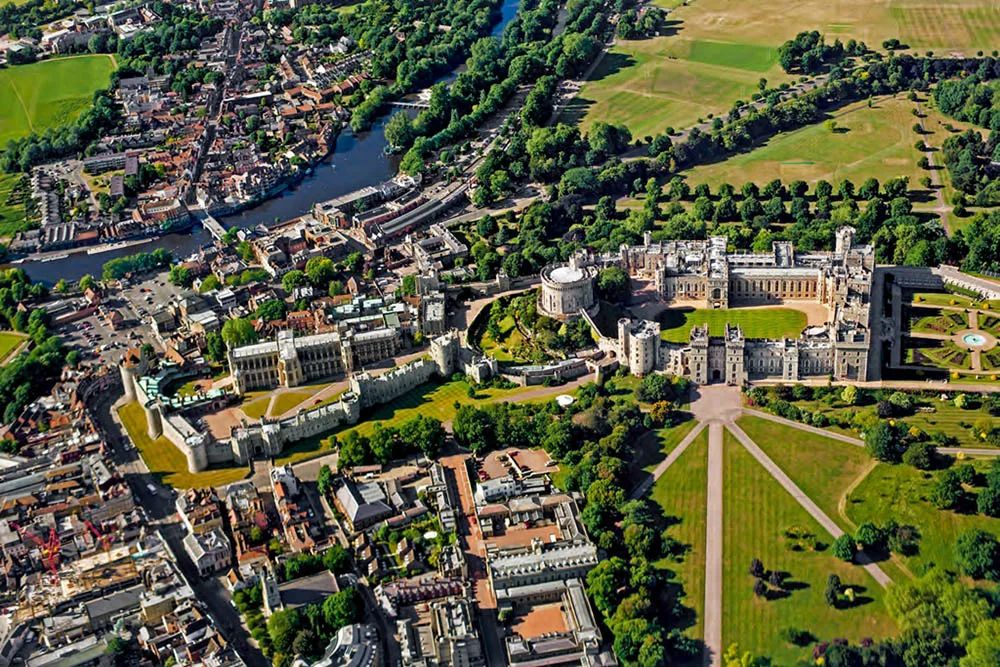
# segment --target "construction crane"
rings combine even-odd
[[[26,536],[37,547],[41,555],[42,562],[54,578],[59,579],[58,571],[61,552],[61,542],[55,529],[50,527],[48,540],[43,540],[42,537],[35,532],[26,529],[16,522],[11,522],[11,526],[17,531],[23,540]]]
[[[95,539],[95,543],[99,544],[104,551],[106,552],[110,550],[113,540],[112,535],[104,534],[88,519],[84,519],[84,523]]]

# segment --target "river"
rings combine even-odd
[[[241,213],[220,219],[226,227],[247,227],[287,220],[307,213],[316,202],[331,199],[366,186],[375,185],[393,177],[397,172],[399,156],[387,155],[384,127],[394,109],[376,120],[371,129],[356,135],[348,127],[338,136],[332,154],[313,168],[310,174],[281,194]],[[192,231],[180,234],[171,234],[153,239],[146,243],[98,253],[75,252],[63,258],[46,261],[29,261],[16,265],[26,270],[33,280],[52,285],[60,279],[75,280],[86,274],[99,276],[104,263],[112,259],[142,251],[148,252],[156,248],[165,248],[178,258],[186,257],[214,239],[200,227],[195,227]],[[520,0],[504,0],[500,10],[500,18],[490,34],[498,37],[516,14]],[[443,76],[439,81],[452,81],[464,65]]]

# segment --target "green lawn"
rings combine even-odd
[[[685,594],[680,603],[693,611],[692,626],[686,631],[689,636],[699,639],[703,635],[706,511],[708,430],[705,429],[654,485],[651,492],[651,499],[662,507],[664,514],[671,523],[667,533],[687,549],[680,562],[670,558],[659,561],[656,565],[676,572]]]
[[[0,237],[12,237],[16,232],[21,230],[25,227],[26,215],[24,207],[12,194],[22,174],[8,174],[0,171]]]
[[[737,642],[742,649],[757,655],[768,655],[778,664],[792,664],[809,656],[809,649],[789,645],[780,638],[779,631],[791,627],[809,631],[819,639],[845,638],[856,641],[866,637],[881,638],[895,634],[894,625],[883,607],[883,591],[863,568],[837,560],[830,552],[831,538],[735,439],[727,430],[724,441],[724,511],[723,646]],[[747,571],[754,557],[762,559],[765,569],[787,572],[790,585],[787,596],[768,599],[757,598],[753,592],[753,578]],[[844,585],[853,587],[858,594],[856,606],[844,609],[828,607],[823,596],[830,573],[838,573]],[[797,537],[792,538],[785,535],[790,529]]]
[[[884,180],[889,176],[909,176],[911,187],[919,188],[919,178],[930,174],[916,165],[922,154],[913,146],[919,137],[911,130],[915,119],[910,113],[916,104],[901,98],[878,100],[873,108],[868,108],[867,102],[852,104],[832,114],[838,129],[833,133],[822,124],[812,125],[774,137],[761,147],[714,164],[699,166],[685,172],[690,184],[709,183],[713,188],[724,182],[739,184],[748,181],[764,183],[777,177],[788,182],[798,179],[811,183],[824,179],[834,183],[847,178],[859,184],[870,176]],[[946,136],[947,132],[929,118],[924,121],[927,129]],[[944,140],[925,134],[925,140],[932,144]]]
[[[686,40],[675,37],[659,37],[647,40],[618,40],[595,70],[574,101],[570,103],[563,115],[564,123],[580,120],[584,130],[598,120],[625,124],[637,138],[659,133],[670,127],[683,128],[710,114],[723,114],[738,99],[748,99],[757,87],[759,78],[766,72],[776,80],[786,78],[775,65],[775,48],[731,41],[722,36],[715,39]]]
[[[115,60],[109,55],[85,55],[43,61],[0,70],[0,145],[6,145],[7,141],[68,123],[90,106],[95,91],[106,87],[115,68]]]
[[[315,394],[316,390],[305,390],[301,391],[287,391],[282,393],[275,399],[272,411],[272,416],[279,416],[301,404]]]
[[[799,487],[826,514],[847,532],[854,532],[857,526],[846,515],[843,507],[851,485],[862,480],[875,464],[864,449],[835,439],[820,436],[754,416],[743,416],[737,423],[747,434]],[[880,564],[894,581],[906,576],[893,560]]]
[[[6,363],[9,357],[28,337],[23,334],[11,331],[2,331],[0,334],[0,363]]]
[[[147,434],[146,418],[142,407],[137,401],[121,407],[118,412],[120,418],[132,442],[138,449],[150,472],[159,478],[161,482],[179,489],[206,486],[216,487],[226,485],[244,478],[248,475],[248,469],[243,466],[213,469],[198,473],[188,473],[187,459],[164,435],[152,441]]]
[[[270,402],[270,394],[263,395],[249,400],[245,400],[240,409],[251,419],[257,420],[266,415]]]
[[[468,384],[463,381],[451,381],[444,383],[429,383],[388,404],[380,407],[363,416],[360,424],[323,436],[301,441],[286,450],[276,463],[281,464],[307,459],[331,448],[333,435],[342,436],[352,429],[363,435],[371,435],[377,423],[386,426],[396,426],[418,414],[437,418],[443,422],[450,422],[457,412],[455,403],[480,405],[509,399],[512,400],[529,389],[521,387],[510,389],[491,389],[479,390],[475,399],[468,397]],[[558,388],[552,388],[552,397],[559,393]]]
[[[726,324],[741,326],[745,338],[769,338],[798,337],[807,324],[807,317],[805,313],[791,308],[781,307],[764,308],[724,309],[670,309],[661,316],[662,327],[661,338],[666,341],[678,343],[688,342],[691,328],[696,325],[708,324],[711,336],[724,336]]]
[[[970,56],[978,49],[993,50],[1000,41],[1000,22],[996,18],[996,8],[982,0],[843,0],[839,2],[767,0],[735,3],[730,0],[655,0],[655,4],[671,9],[667,35],[636,41],[618,40],[562,117],[563,122],[580,121],[584,130],[598,120],[626,124],[635,136],[642,137],[673,127],[680,129],[694,124],[698,118],[725,114],[737,100],[749,100],[762,77],[773,87],[793,79],[777,65],[777,47],[801,31],[817,30],[826,34],[827,41],[858,39],[877,49],[886,38],[897,38],[918,49],[963,50]],[[912,126],[912,119],[897,129],[887,125],[880,129],[895,137]],[[820,158],[823,163],[838,164],[835,155]],[[796,159],[815,160],[817,154],[807,154]],[[731,181],[739,184],[749,179],[742,176]],[[838,138],[851,142],[850,134]],[[905,142],[912,148],[915,138]]]
[[[855,524],[867,521],[882,522],[890,517],[902,524],[911,524],[918,528],[921,535],[919,553],[902,559],[908,568],[917,575],[922,574],[931,564],[954,569],[953,548],[958,535],[971,528],[981,528],[1000,536],[1000,520],[976,514],[939,510],[927,499],[940,472],[926,473],[904,465],[879,464],[857,487],[849,496],[846,508],[847,515]],[[988,461],[973,461],[977,468],[985,471]]]
[[[656,431],[654,436],[659,443],[659,447],[640,452],[640,460],[635,463],[647,472],[651,472],[659,462],[666,458],[697,425],[697,421],[689,419],[674,426],[664,428]]]

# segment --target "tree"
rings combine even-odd
[[[888,401],[902,414],[908,413],[913,407],[913,401],[910,395],[901,391],[897,391],[889,396]]]
[[[959,662],[960,667],[994,667],[1000,664],[1000,619],[989,619],[977,626],[976,637],[966,645],[965,655]]]
[[[256,318],[266,321],[270,321],[283,320],[286,316],[287,309],[285,302],[279,299],[270,299],[259,305],[255,313]]]
[[[855,405],[858,399],[858,393],[857,388],[853,385],[846,385],[841,393],[841,400],[849,405]]]
[[[299,631],[292,643],[292,652],[296,655],[308,658],[314,658],[322,652],[322,644],[317,636],[310,630],[304,629]]]
[[[943,509],[955,509],[964,501],[965,494],[959,473],[953,469],[943,471],[931,493],[931,498],[936,507]]]
[[[872,522],[864,522],[858,526],[855,537],[862,549],[877,552],[884,550],[886,542],[886,537],[882,530]]]
[[[325,496],[329,495],[333,488],[333,474],[329,465],[323,464],[318,472],[317,481],[317,486],[319,493]]]
[[[856,550],[856,544],[854,538],[850,535],[846,533],[835,539],[833,546],[833,555],[841,560],[848,562],[852,562],[854,558]]]
[[[276,610],[267,620],[267,630],[274,650],[279,653],[290,653],[292,645],[300,627],[300,618],[297,611],[293,610]]]
[[[364,608],[363,601],[359,592],[353,586],[340,591],[326,598],[322,605],[323,617],[328,626],[335,631],[347,625],[358,622],[363,618]]]
[[[914,442],[908,446],[902,457],[902,462],[920,470],[929,470],[933,467],[936,454],[936,448],[931,444],[927,442]]]
[[[824,595],[827,604],[832,607],[837,607],[840,600],[840,594],[842,585],[839,576],[835,574],[831,574],[828,578],[828,580]]]
[[[881,421],[866,431],[865,436],[866,447],[870,455],[877,460],[884,462],[896,463],[900,461],[905,448],[899,428],[886,421]]]
[[[168,279],[172,284],[186,288],[191,286],[193,279],[190,270],[182,265],[178,264],[171,267],[168,273]]]
[[[244,318],[234,318],[226,321],[223,325],[221,333],[223,339],[230,349],[256,343],[258,340],[258,335],[251,322]]]
[[[219,332],[208,332],[205,337],[205,345],[206,343],[205,353],[208,358],[216,363],[220,363],[226,359],[226,347],[225,342],[222,336]]]
[[[335,574],[343,574],[349,572],[351,568],[351,557],[349,552],[338,544],[337,543],[322,553],[323,566]]]
[[[93,276],[89,274],[84,274],[78,282],[79,290],[84,291],[88,289],[92,289],[96,286],[96,282]]]
[[[977,510],[981,513],[991,517],[1000,518],[1000,485],[992,484],[983,489],[978,495],[977,500]]]
[[[332,260],[326,257],[321,256],[317,256],[309,259],[306,264],[305,269],[305,273],[309,280],[315,287],[322,288],[329,285],[330,281],[336,276],[336,269]]]
[[[598,293],[601,298],[612,303],[620,304],[627,301],[630,293],[630,280],[628,275],[624,270],[617,266],[613,266],[601,270],[598,275],[596,284]]]
[[[981,529],[972,529],[959,534],[955,544],[955,553],[956,565],[963,574],[978,579],[1000,580],[1000,543],[994,535]]]
[[[308,284],[309,279],[303,271],[295,269],[288,272],[282,278],[282,286],[285,291],[290,294],[298,287]]]
[[[595,606],[606,618],[610,617],[618,602],[621,598],[620,592],[628,581],[628,567],[625,561],[617,557],[612,557],[598,563],[586,576],[587,584],[587,589]]]

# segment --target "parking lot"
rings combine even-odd
[[[126,349],[148,343],[159,349],[159,345],[153,336],[148,319],[149,313],[155,310],[159,304],[166,304],[173,294],[174,287],[166,282],[166,273],[118,292],[106,294],[101,306],[106,311],[117,310],[124,316],[124,322],[114,331],[99,313],[60,326],[55,330],[67,345],[80,351],[82,365],[105,366],[117,364]]]

